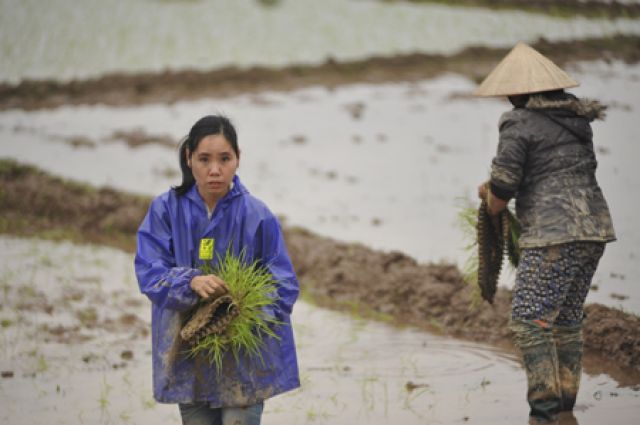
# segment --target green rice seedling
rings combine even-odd
[[[263,362],[261,350],[267,337],[279,338],[274,331],[275,327],[283,323],[265,313],[265,308],[274,304],[277,299],[277,283],[267,268],[256,261],[249,263],[245,258],[245,250],[235,256],[229,247],[223,257],[219,257],[216,264],[205,263],[201,268],[205,274],[214,274],[225,282],[239,312],[238,316],[231,321],[224,333],[208,335],[188,351],[192,357],[203,353],[221,372],[223,357],[230,351],[235,360],[239,361],[240,354],[244,353]]]
[[[122,411],[119,415],[119,420],[120,418],[121,423],[127,424],[128,423],[132,423],[132,417],[130,412],[126,411]]]
[[[113,388],[107,381],[106,376],[103,376],[103,384],[100,391],[100,396],[98,402],[100,408],[100,412],[101,422],[105,422],[109,423],[111,416],[108,409],[111,404],[110,399],[110,394]]]
[[[37,359],[36,372],[38,373],[42,373],[46,372],[49,368],[49,364],[48,364],[44,355],[40,354],[38,358]]]
[[[156,407],[157,403],[154,398],[145,395],[141,395],[140,397],[140,401],[143,409],[147,410],[152,409]]]
[[[425,415],[416,410],[413,404],[416,400],[420,398],[426,393],[433,394],[433,392],[428,386],[424,387],[417,388],[409,391],[405,384],[403,387],[403,391],[398,394],[403,398],[402,403],[402,409],[412,412],[416,417],[423,419]],[[423,399],[423,403],[421,403],[421,411],[424,407],[425,402]],[[428,405],[428,411],[434,406],[432,404]]]
[[[477,285],[478,275],[478,265],[479,265],[476,228],[477,224],[477,210],[470,201],[467,199],[461,201],[461,204],[457,219],[457,223],[463,234],[466,243],[463,248],[468,256],[462,268],[463,280],[472,286],[471,305],[472,308],[479,306],[482,301],[479,285]]]
[[[317,416],[317,414],[314,407],[312,406],[307,410],[306,415],[307,422],[312,422],[316,420]]]

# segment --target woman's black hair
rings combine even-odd
[[[527,94],[507,96],[509,100],[515,108],[524,108],[528,102],[531,96],[541,96],[547,99],[556,101],[565,99],[567,97],[567,93],[562,89],[552,90],[543,92],[539,92]]]
[[[530,96],[529,94],[524,94],[520,95],[516,95],[508,96],[509,101],[510,101],[515,108],[524,108],[528,101]]]
[[[187,151],[191,154],[196,150],[201,140],[205,137],[211,135],[221,135],[228,141],[236,155],[239,159],[239,150],[236,130],[231,122],[226,116],[220,115],[210,115],[202,118],[197,121],[190,130],[189,135],[184,138],[179,147],[179,162],[182,174],[182,184],[173,187],[178,196],[184,195],[191,187],[196,182],[188,163],[187,158]]]

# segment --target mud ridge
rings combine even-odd
[[[640,4],[632,4],[624,3],[614,0],[609,2],[605,2],[601,0],[384,0],[388,2],[404,1],[413,3],[432,4],[444,4],[450,6],[475,7],[483,7],[498,10],[513,10],[549,14],[555,16],[573,16],[578,15],[590,17],[607,17],[611,18],[624,17],[635,17],[640,16]]]
[[[231,67],[207,71],[170,71],[158,73],[113,74],[94,79],[59,82],[51,80],[26,80],[16,85],[0,83],[0,110],[15,109],[31,110],[69,105],[86,105],[103,104],[115,106],[141,105],[151,103],[167,103],[212,97],[220,97],[271,90],[284,91],[317,85],[331,88],[346,84],[365,83],[409,82],[432,78],[445,73],[457,73],[468,77],[475,81],[481,81],[508,51],[508,49],[484,47],[469,47],[456,54],[447,56],[417,53],[387,57],[378,57],[348,62],[340,62],[330,59],[320,65],[297,65],[280,68],[255,67],[247,69]],[[609,38],[598,38],[552,43],[540,38],[533,46],[561,66],[579,61],[602,60],[620,60],[630,63],[640,62],[640,36],[617,36]]]
[[[340,309],[361,306],[363,311],[390,318],[395,324],[415,326],[442,334],[507,347],[511,343],[507,327],[511,292],[500,287],[493,305],[484,304],[477,308],[471,308],[472,290],[463,280],[460,270],[453,264],[422,264],[402,253],[376,251],[360,244],[344,243],[320,236],[304,229],[284,226],[287,244],[305,296],[326,307]],[[150,199],[105,188],[97,189],[51,176],[35,168],[4,159],[0,161],[0,233],[54,239],[69,239],[77,242],[106,244],[133,252],[135,246],[135,232],[147,210]],[[598,369],[629,385],[640,383],[640,317],[598,304],[591,304],[586,307],[588,319],[585,325],[585,352],[595,359],[589,364],[599,364]]]

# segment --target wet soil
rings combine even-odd
[[[436,333],[476,341],[489,343],[505,348],[511,348],[511,336],[507,326],[510,313],[511,290],[499,287],[493,304],[483,303],[475,307],[474,289],[466,284],[458,267],[451,264],[421,264],[401,252],[378,252],[362,245],[343,243],[316,235],[306,230],[289,228],[284,230],[288,247],[301,283],[315,302],[325,307],[355,310],[362,314],[390,319],[397,324],[417,326]],[[640,317],[598,304],[589,304],[585,307],[587,318],[584,329],[585,347],[587,369],[592,373],[605,372],[628,384],[640,383]]]
[[[349,309],[374,318],[391,320],[397,324],[415,326],[442,334],[509,347],[510,337],[507,327],[511,292],[500,287],[493,305],[484,304],[472,309],[472,288],[465,284],[457,267],[450,264],[421,264],[403,253],[377,251],[359,244],[344,243],[316,235],[309,231],[284,225],[285,235],[290,253],[305,295],[320,305],[337,309]],[[135,244],[135,232],[148,207],[149,199],[104,188],[96,189],[51,176],[37,169],[8,160],[0,160],[0,232],[16,235],[99,243],[133,251]],[[640,383],[640,317],[601,305],[591,304],[586,307],[588,319],[585,325],[585,350],[588,357],[586,365],[593,372],[604,371],[627,385]]]
[[[94,79],[60,82],[49,80],[32,81],[26,80],[18,84],[0,84],[0,111],[14,108],[29,110],[58,107],[63,105],[98,104],[125,106],[153,103],[173,103],[178,101],[227,96],[271,90],[284,91],[315,85],[330,87],[356,83],[376,83],[417,81],[431,78],[447,73],[458,73],[480,82],[510,49],[483,47],[470,47],[450,56],[418,53],[388,57],[377,57],[351,62],[340,62],[330,59],[321,65],[302,65],[279,68],[256,67],[245,69],[230,67],[205,72],[188,70],[162,73],[114,74]],[[579,61],[602,60],[620,60],[630,63],[640,62],[640,36],[617,36],[609,38],[602,38],[553,43],[541,38],[532,46],[561,66]]]
[[[596,0],[385,0],[389,2],[400,1],[406,1],[414,3],[426,3],[445,4],[451,6],[476,7],[484,7],[495,9],[524,10],[522,11],[550,14],[558,16],[568,16],[579,15],[591,17],[635,17],[640,16],[640,4],[627,4],[614,0],[610,1]]]
[[[147,209],[149,200],[143,197],[119,192],[109,188],[94,189],[86,185],[75,183],[68,183],[61,179],[50,176],[32,167],[17,165],[14,161],[0,160],[0,232],[53,239],[68,239],[74,241],[84,241],[109,245],[124,249],[132,250],[135,242],[133,237]]]

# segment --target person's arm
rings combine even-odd
[[[160,199],[156,199],[152,204],[138,231],[137,238],[137,250],[135,260],[135,269],[140,289],[153,303],[163,308],[184,311],[194,306],[198,300],[198,296],[190,286],[192,279],[202,274],[200,270],[189,267],[180,267],[176,266],[169,214]]]
[[[508,206],[509,199],[502,199],[494,194],[490,187],[490,182],[483,182],[478,188],[478,195],[480,199],[487,201],[487,212],[492,216],[496,216]]]
[[[267,267],[277,283],[277,299],[273,309],[273,314],[275,318],[280,319],[282,314],[290,315],[294,304],[298,297],[299,293],[299,284],[285,244],[284,237],[279,223],[275,215],[267,218],[261,223],[260,236],[257,242],[260,246],[263,264]]]
[[[496,155],[492,161],[491,175],[488,184],[487,193],[488,213],[494,216],[505,209],[510,199],[514,197],[522,180],[527,153],[527,144],[523,132],[522,115],[513,113],[505,113],[501,119],[499,128],[500,137]]]

